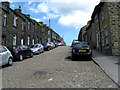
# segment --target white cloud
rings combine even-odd
[[[37,8],[39,9],[37,10],[41,10],[39,11],[46,13],[49,11],[49,7],[48,9],[47,3],[43,2],[44,3],[39,4]]]
[[[34,0],[30,0],[29,2],[28,0],[28,5],[30,5],[33,1]]]
[[[62,16],[61,17],[59,20],[59,23],[65,26],[70,26],[79,27],[79,26],[87,24],[87,21],[90,20],[91,13],[87,12],[77,11],[75,11],[72,15]]]
[[[50,18],[54,19],[59,17],[58,23],[62,25],[68,26],[81,27],[79,26],[87,24],[87,21],[90,20],[92,12],[93,12],[94,8],[100,1],[101,0],[44,0],[46,1],[41,0],[39,1],[43,1],[43,2],[39,4],[36,8],[30,8],[30,10],[36,13],[38,13],[42,12],[46,14],[45,18],[44,16],[43,19],[47,19]]]
[[[43,2],[41,3],[36,7],[38,8],[33,8],[33,7],[29,9],[32,11],[36,13],[40,13],[41,12],[46,13],[50,10],[49,9],[47,5],[47,3]]]
[[[40,18],[31,18],[37,21],[38,22],[42,21],[41,20]]]

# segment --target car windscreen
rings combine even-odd
[[[38,45],[35,45],[35,48],[38,48]]]
[[[34,48],[35,45],[31,45],[30,48]]]

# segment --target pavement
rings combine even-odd
[[[93,50],[93,59],[105,72],[116,84],[118,84],[119,87],[120,85],[120,64],[118,64],[117,65],[118,61],[120,63],[120,61],[119,57],[115,56],[110,56],[102,53],[95,50]]]

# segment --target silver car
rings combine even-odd
[[[13,63],[13,57],[10,51],[4,46],[0,46],[0,66],[8,64],[10,67]]]
[[[44,52],[44,48],[42,44],[35,44],[31,46],[30,47],[31,51],[35,54],[40,54],[38,53]]]

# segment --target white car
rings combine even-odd
[[[13,57],[10,51],[4,46],[0,46],[0,66],[8,64],[10,67],[13,63]]]
[[[44,52],[44,48],[42,44],[35,44],[31,46],[30,47],[31,51],[35,54],[40,54],[38,53]]]

